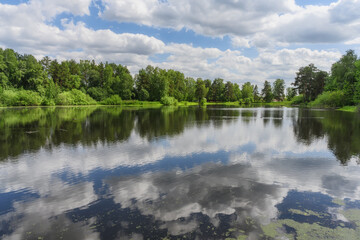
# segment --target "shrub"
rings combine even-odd
[[[360,104],[358,104],[357,107],[357,111],[360,115]]]
[[[304,103],[304,98],[302,94],[301,94],[299,95],[298,95],[292,98],[291,104],[294,105],[296,105]]]
[[[244,101],[245,104],[251,104],[253,102],[253,98],[245,98]]]
[[[207,99],[206,98],[202,98],[199,103],[200,106],[202,106],[206,105],[207,101]]]
[[[106,105],[120,105],[122,104],[122,100],[118,95],[114,95],[112,96],[108,98],[107,98],[101,102],[101,104]]]
[[[54,100],[52,99],[50,99],[44,98],[42,104],[44,106],[55,106],[56,105]]]
[[[41,105],[43,99],[42,98],[37,92],[28,90],[4,90],[0,95],[0,101],[3,105],[8,106],[37,106]]]
[[[345,105],[344,99],[345,95],[344,95],[343,91],[334,91],[330,92],[324,92],[315,99],[311,104],[311,106],[328,107],[341,107]]]
[[[73,89],[70,91],[63,92],[58,95],[56,103],[59,105],[87,105],[96,104],[96,101],[93,99],[88,95],[79,90],[75,89]]]
[[[165,96],[163,97],[162,97],[160,101],[163,105],[170,106],[174,106],[178,105],[178,101],[173,97]]]

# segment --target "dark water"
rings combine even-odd
[[[223,108],[219,107],[197,108],[130,109],[115,107],[0,109],[0,239],[230,239],[360,239],[360,117],[353,113],[283,108]]]

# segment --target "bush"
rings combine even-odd
[[[311,106],[326,107],[343,107],[345,104],[344,100],[345,98],[343,91],[333,91],[331,92],[324,92],[320,95],[310,104]]]
[[[97,101],[101,101],[107,98],[108,96],[108,94],[106,90],[102,88],[98,87],[92,87],[88,89],[87,92],[91,97]]]
[[[163,105],[170,106],[176,106],[178,105],[178,101],[173,97],[165,96],[163,97],[162,97],[160,101]]]
[[[253,102],[253,98],[245,98],[244,101],[245,104],[251,104]]]
[[[50,99],[44,98],[42,104],[44,106],[55,106],[56,105],[54,100],[52,99]]]
[[[118,95],[114,95],[112,96],[108,98],[107,98],[101,102],[101,104],[106,105],[120,105],[122,104],[122,100]]]
[[[358,104],[357,107],[357,111],[360,115],[360,104]]]
[[[79,90],[75,89],[73,89],[70,91],[63,92],[58,95],[56,103],[59,105],[89,105],[96,104],[96,101],[93,99],[88,95]]]
[[[304,103],[304,98],[302,94],[297,96],[296,96],[292,98],[291,104],[294,105],[298,105]]]
[[[8,106],[40,106],[43,100],[42,97],[37,92],[28,90],[4,90],[0,95],[0,101],[3,105]]]
[[[206,98],[202,98],[199,103],[200,106],[202,106],[206,105],[207,101],[207,99]]]

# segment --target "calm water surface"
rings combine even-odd
[[[7,239],[239,239],[360,239],[360,116],[353,113],[285,108],[225,108],[219,107],[197,108],[132,109],[116,107],[0,109],[0,239]]]

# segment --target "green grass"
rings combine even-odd
[[[146,101],[130,100],[123,100],[122,103],[124,106],[140,106],[144,107],[148,106],[152,107],[157,106],[162,106],[162,104],[158,101]]]
[[[237,101],[233,102],[208,102],[204,105],[219,105],[234,106],[240,106],[239,102]]]
[[[339,110],[337,111],[352,112],[356,112],[357,110],[357,106],[345,106],[336,110]]]
[[[280,102],[276,102],[264,103],[260,103],[266,106],[285,106],[290,107],[292,103],[291,101],[284,101]]]

